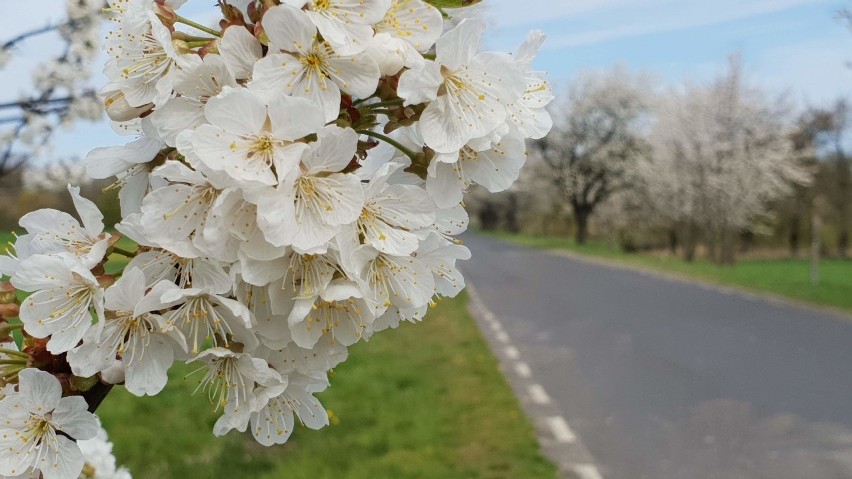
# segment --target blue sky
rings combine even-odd
[[[548,32],[549,40],[536,66],[548,71],[555,80],[570,78],[573,73],[586,68],[605,68],[620,61],[635,70],[643,70],[657,77],[662,83],[670,84],[689,78],[696,80],[708,79],[720,71],[729,52],[741,52],[751,81],[776,92],[787,92],[801,104],[823,104],[852,91],[852,70],[845,65],[852,60],[852,34],[834,18],[834,13],[845,4],[843,0],[578,0],[567,2],[552,0],[494,0],[488,16],[494,26],[491,43],[498,48],[510,48],[520,40],[531,27]],[[527,14],[517,14],[514,10],[519,3],[525,5]]]
[[[798,105],[823,105],[840,96],[850,96],[852,89],[852,38],[852,32],[834,18],[834,13],[845,5],[852,7],[852,1],[832,0],[483,0],[482,9],[490,24],[488,47],[513,51],[531,29],[542,29],[550,38],[535,66],[548,72],[557,84],[571,78],[578,70],[606,68],[620,62],[635,70],[652,74],[660,86],[675,84],[687,78],[698,81],[710,78],[721,71],[729,53],[741,52],[750,81],[777,93],[787,92]],[[122,142],[106,125],[81,124],[59,135],[52,156],[82,156],[92,147]],[[13,98],[25,89],[27,68],[32,67],[39,52],[49,49],[49,38],[24,45],[21,52],[28,56],[0,73],[0,101]],[[48,20],[43,12],[60,11],[61,0],[45,0],[59,8],[27,11],[4,12],[0,27],[5,32],[20,32],[24,27],[43,25]],[[182,14],[201,20],[212,18],[209,10],[210,0],[191,0],[182,10]],[[94,80],[101,85],[106,80],[97,72]]]

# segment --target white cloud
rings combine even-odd
[[[718,0],[711,2],[701,2],[678,0],[646,0],[640,3],[633,0],[581,0],[557,3],[552,0],[526,0],[521,8],[516,0],[496,0],[490,5],[489,14],[496,26],[504,29],[557,22],[566,22],[558,27],[562,32],[551,31],[552,35],[548,44],[549,48],[560,48],[598,43],[654,33],[673,31],[718,24],[781,11],[805,4],[830,4],[830,0]],[[570,25],[583,25],[575,33],[565,34],[564,29]]]

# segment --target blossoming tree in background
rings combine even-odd
[[[23,67],[30,76],[20,87],[17,97],[4,97],[0,104],[0,177],[15,170],[48,145],[51,137],[58,127],[79,120],[95,121],[102,117],[102,108],[95,92],[90,86],[92,66],[98,56],[102,19],[99,13],[105,4],[105,0],[65,0],[65,14],[62,20],[28,30],[12,32],[8,38],[0,38],[0,68],[18,75]],[[52,36],[58,37],[60,47],[53,51],[41,51],[48,56],[33,66],[29,66],[20,47],[27,41]]]
[[[553,98],[544,74],[529,70],[544,36],[534,31],[515,54],[479,51],[485,23],[476,19],[452,19],[453,12],[420,0],[305,0],[218,2],[223,16],[214,29],[180,16],[181,0],[111,0],[107,10],[114,27],[106,39],[108,85],[101,92],[108,116],[130,137],[125,145],[94,149],[85,160],[91,178],[116,178],[123,219],[113,233],[94,204],[69,186],[78,217],[48,209],[24,215],[12,256],[0,257],[0,273],[10,277],[0,310],[7,319],[0,336],[22,329],[22,343],[6,340],[0,370],[6,389],[0,408],[15,408],[20,420],[1,426],[0,475],[40,472],[47,478],[76,478],[82,467],[79,448],[70,440],[92,438],[97,430],[91,414],[117,383],[138,396],[159,394],[168,381],[167,371],[176,360],[197,365],[199,385],[221,415],[213,433],[249,430],[261,445],[284,444],[298,422],[315,430],[328,424],[328,416],[314,395],[330,386],[326,372],[347,358],[347,347],[406,321],[419,322],[439,298],[456,296],[465,285],[456,263],[471,253],[454,237],[466,230],[468,219],[462,205],[465,190],[475,182],[496,193],[515,182],[526,157],[524,138],[542,138],[552,126],[545,107]]]

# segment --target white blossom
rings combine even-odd
[[[78,259],[66,254],[52,256],[37,254],[21,262],[20,267],[10,281],[16,288],[33,293],[22,302],[20,313],[20,318],[27,333],[37,338],[50,337],[47,347],[50,352],[56,354],[68,351],[76,346],[92,325],[93,319],[92,311],[102,327],[104,319],[104,292],[95,276]]]
[[[506,121],[508,115],[507,106],[521,98],[525,90],[522,74],[508,55],[495,53],[477,53],[485,27],[481,20],[465,20],[458,26],[437,40],[435,61],[424,62],[404,73],[400,79],[399,94],[409,104],[429,102],[419,122],[426,145],[440,153],[451,153],[460,149],[471,140],[486,136]]]
[[[166,324],[162,317],[155,312],[160,306],[159,298],[146,293],[147,286],[144,274],[138,268],[127,269],[123,276],[112,286],[106,290],[104,307],[110,313],[100,334],[92,334],[92,329],[84,336],[82,345],[68,352],[68,361],[77,376],[88,377],[112,367],[117,357],[121,359],[127,390],[136,395],[155,395],[162,390],[168,379],[167,372],[174,360],[174,349],[179,346],[185,347],[183,336],[165,331]]]
[[[336,52],[342,55],[349,55],[362,52],[374,34],[372,25],[382,19],[390,7],[392,0],[286,0],[282,3],[299,8],[304,7],[309,18],[318,29],[320,33]]]
[[[19,375],[18,393],[7,396],[0,401],[0,447],[4,454],[0,455],[0,475],[17,476],[35,470],[39,470],[45,479],[76,479],[84,467],[84,456],[74,441],[91,439],[97,434],[98,424],[94,416],[88,412],[85,400],[79,396],[62,397],[62,389],[58,380],[49,373],[33,369],[24,369]]]
[[[20,237],[17,241],[22,244],[26,243],[26,250],[31,254],[48,254],[67,253],[72,255],[90,268],[102,261],[112,237],[104,232],[103,215],[94,203],[80,195],[80,189],[69,185],[68,189],[80,218],[80,222],[67,213],[51,209],[42,209],[24,215],[20,220],[20,224],[29,234]],[[18,259],[24,259],[21,255],[19,250]]]
[[[256,63],[250,88],[267,93],[281,91],[294,96],[309,99],[322,109],[326,121],[331,121],[338,117],[342,91],[360,98],[367,98],[375,92],[380,76],[378,66],[369,56],[345,56],[335,51],[329,43],[318,40],[316,28],[306,13],[287,5],[280,5],[269,10],[263,18],[263,26],[270,41],[272,50],[284,52],[267,55]]]

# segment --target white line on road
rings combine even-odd
[[[513,360],[517,360],[520,356],[520,352],[513,346],[509,346],[505,348],[505,352],[506,356]]]
[[[528,392],[534,402],[541,405],[548,404],[552,401],[549,396],[541,385],[537,384],[532,385],[528,386]]]
[[[573,467],[575,474],[581,479],[603,479],[603,477],[600,473],[596,466],[592,464],[581,464]]]
[[[561,416],[546,417],[546,421],[557,442],[564,443],[573,443],[578,439],[567,423]]]
[[[497,315],[490,311],[472,285],[468,284],[469,293],[473,304],[480,313],[480,318],[484,320],[483,325],[488,324],[493,331],[496,339],[504,345],[505,356],[510,360],[515,372],[520,378],[530,381],[532,377],[532,372],[529,364],[519,359],[521,355],[519,350],[510,343],[510,338],[503,328]],[[545,417],[544,420],[556,442],[569,449],[578,448],[585,451],[584,446],[565,420],[560,416]],[[597,468],[592,462],[594,460],[585,452],[585,461],[564,463],[561,458],[559,461],[565,468],[574,472],[578,479],[604,479]],[[537,383],[528,386],[527,391],[533,403],[540,405],[546,405],[551,403],[551,399],[543,387]]]

